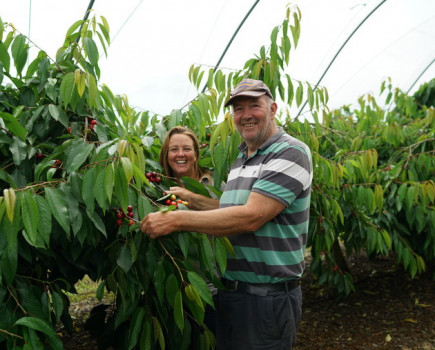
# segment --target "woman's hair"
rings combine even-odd
[[[194,150],[197,160],[194,164],[194,172],[196,176],[198,181],[199,181],[204,174],[208,174],[209,171],[200,167],[198,163],[199,157],[199,143],[196,135],[193,131],[186,127],[180,126],[176,126],[169,130],[163,142],[160,153],[159,160],[160,165],[162,166],[164,175],[171,177],[175,177],[173,171],[169,164],[168,158],[169,150],[169,144],[171,136],[177,134],[183,134],[188,136],[192,139],[193,143]]]

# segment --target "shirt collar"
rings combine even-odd
[[[282,127],[278,127],[278,130],[257,149],[253,154],[253,155],[257,153],[258,151],[266,149],[272,144],[274,143],[285,133]],[[246,155],[247,151],[247,144],[243,141],[238,147],[239,150]]]

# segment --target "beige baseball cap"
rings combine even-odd
[[[273,98],[270,90],[264,82],[260,80],[248,79],[243,79],[230,93],[230,98],[226,101],[224,106],[226,107],[232,104],[234,99],[241,96],[245,96],[258,97],[263,95],[267,95],[271,98]]]

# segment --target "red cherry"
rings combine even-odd
[[[90,124],[93,125],[97,125],[98,124],[96,120],[92,119],[94,120],[91,120]]]
[[[117,211],[116,216],[118,219],[122,219],[124,217],[123,214],[124,213],[118,212]]]
[[[150,174],[149,172],[145,174],[146,178],[149,179],[151,178],[151,172]]]
[[[177,203],[175,201],[171,201],[171,205],[176,206],[177,206]]]
[[[132,212],[128,212],[127,215],[131,218],[133,218],[134,217],[134,213]]]
[[[161,178],[157,176],[155,179],[156,184],[157,183],[161,183]]]
[[[128,212],[132,212],[133,210],[133,206],[129,205],[128,204],[127,211]]]
[[[129,220],[128,226],[129,225],[130,226],[134,224],[134,220]]]
[[[158,175],[157,174],[154,170],[152,173],[151,171],[151,177],[154,178]]]
[[[165,202],[165,204],[169,206],[170,204],[171,206],[172,201],[169,199],[168,198]]]
[[[117,225],[120,226],[122,226],[123,222],[123,220],[122,219],[118,219],[117,221]]]

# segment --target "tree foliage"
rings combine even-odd
[[[387,81],[383,87],[393,110],[381,109],[372,96],[361,97],[359,107],[353,111],[347,106],[330,112],[327,108],[327,89],[294,80],[285,72],[299,39],[301,14],[297,8],[288,7],[282,23],[273,29],[268,43],[237,72],[192,65],[188,78],[197,89],[205,82],[208,88],[185,108],[175,109],[167,116],[158,116],[148,112],[138,112],[129,106],[127,97],[113,94],[108,86],[99,85],[100,71],[98,64],[101,50],[106,53],[110,41],[108,22],[102,17],[76,22],[67,31],[65,41],[53,60],[43,50],[27,65],[30,41],[13,27],[0,21],[0,307],[0,344],[7,349],[62,349],[62,344],[55,330],[61,324],[73,333],[67,292],[74,292],[74,284],[86,275],[100,284],[96,295],[101,301],[106,293],[114,293],[116,301],[107,316],[107,306],[99,305],[91,315],[90,321],[96,328],[100,346],[124,349],[209,349],[214,347],[214,338],[203,322],[205,304],[214,305],[206,281],[219,285],[214,270],[225,271],[227,254],[233,254],[228,239],[210,239],[200,233],[180,232],[152,241],[140,232],[137,220],[156,210],[189,210],[184,207],[165,206],[160,199],[173,180],[162,175],[157,159],[165,133],[174,125],[185,125],[195,131],[201,143],[201,165],[213,169],[216,193],[237,154],[240,141],[231,116],[222,106],[231,88],[244,77],[263,79],[284,106],[300,105],[307,99],[314,122],[292,120],[286,108],[282,109],[278,122],[284,129],[307,143],[313,152],[314,176],[308,246],[312,255],[311,271],[318,275],[318,283],[328,283],[345,294],[353,290],[352,271],[346,264],[346,255],[365,251],[372,256],[393,253],[412,277],[421,272],[435,259],[434,164],[435,113],[430,104],[434,91],[431,84],[412,97],[397,90]],[[184,179],[187,188],[208,193],[202,184]],[[153,171],[161,174],[162,182],[157,186],[144,175]],[[131,212],[133,219],[122,215]]]

